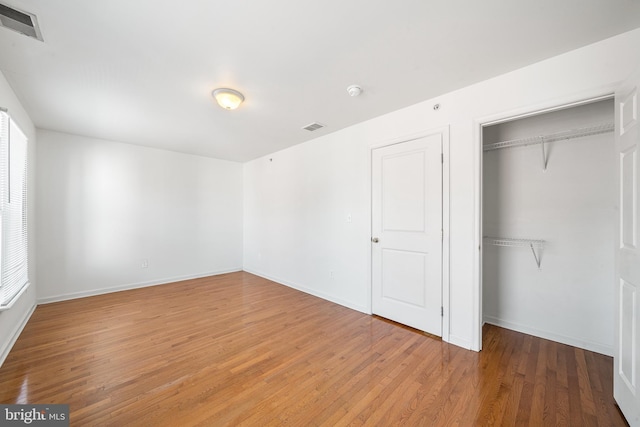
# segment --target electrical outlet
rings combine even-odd
[[[348,214],[346,220],[347,223],[351,223],[352,221],[352,215],[350,214]]]
[[[148,268],[148,259],[143,259],[141,264],[141,268]]]

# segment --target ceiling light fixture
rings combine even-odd
[[[216,100],[219,105],[223,108],[229,110],[233,110],[237,108],[245,99],[243,95],[239,92],[235,90],[227,88],[218,88],[213,91],[212,95]]]

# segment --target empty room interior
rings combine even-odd
[[[640,83],[640,2],[629,0],[367,1],[181,2],[0,0],[0,422],[37,422],[46,415],[76,426],[225,425],[412,425],[561,425],[640,426],[640,194],[638,102]]]

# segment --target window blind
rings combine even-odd
[[[0,310],[9,308],[29,284],[28,273],[27,228],[26,208],[27,196],[26,180],[27,162],[27,138],[19,128],[10,118],[6,112],[0,112],[0,243]]]

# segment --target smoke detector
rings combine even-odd
[[[352,97],[356,97],[360,95],[361,94],[363,90],[362,89],[359,85],[351,85],[347,87],[347,91],[350,96]]]

